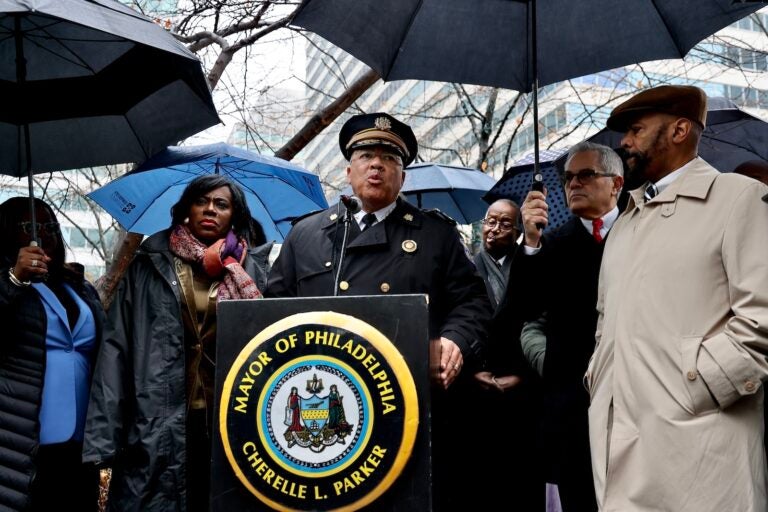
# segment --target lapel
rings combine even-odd
[[[64,307],[50,288],[43,283],[32,283],[32,285],[38,293],[42,299],[55,314],[58,318],[61,325],[65,332],[71,334],[67,315]],[[78,321],[78,325],[82,317],[82,313]],[[77,304],[80,308],[80,303]]]
[[[65,288],[67,292],[71,296],[78,306],[79,312],[78,318],[72,331],[73,337],[76,338],[91,312],[87,303],[79,297],[71,287],[65,284]]]
[[[501,267],[502,274],[508,279],[510,274],[510,271],[515,252],[517,248],[517,244],[515,243],[510,250],[506,256],[505,260]]]

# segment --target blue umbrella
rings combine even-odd
[[[422,163],[413,165],[407,168],[407,176],[402,191],[409,200],[421,208],[435,208],[445,213],[461,224],[468,224],[479,220],[483,218],[488,207],[481,197],[494,185],[495,181],[492,177],[476,169],[450,166],[433,163]]]
[[[236,182],[244,191],[252,216],[262,225],[267,239],[281,242],[290,229],[292,220],[311,211],[328,207],[317,176],[286,160],[259,154],[220,143],[209,145],[167,148],[136,169],[87,195],[108,212],[128,231],[143,234],[151,234],[169,227],[171,222],[170,208],[180,197],[187,184],[196,177],[207,174],[221,174]]]
[[[482,200],[484,194],[494,185],[495,181],[492,177],[476,169],[443,165],[435,163],[418,163],[406,168],[406,178],[401,193],[413,204],[425,209],[437,209],[454,219],[460,224],[469,224],[483,218],[489,205]],[[348,186],[341,194],[351,194],[351,190]]]

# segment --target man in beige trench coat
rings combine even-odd
[[[649,181],[632,192],[626,209],[614,226],[603,257],[598,297],[597,345],[585,379],[591,395],[589,417],[593,467],[598,504],[603,512],[663,511],[676,512],[765,512],[768,508],[762,420],[763,382],[768,376],[768,204],[761,199],[768,191],[766,185],[735,174],[721,174],[696,155],[698,143],[706,118],[706,94],[695,86],[664,86],[645,90],[614,109],[607,123],[612,129],[626,132],[622,142],[629,173],[641,173]]]

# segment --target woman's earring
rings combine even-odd
[[[189,222],[189,217],[186,217],[183,222],[184,224],[188,224]]]

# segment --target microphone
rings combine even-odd
[[[346,213],[343,218],[343,234],[342,243],[335,275],[334,283],[333,296],[338,296],[340,276],[342,271],[344,259],[347,247],[350,225],[353,215],[362,210],[362,204],[360,200],[354,196],[340,195],[340,202],[343,203],[346,209]],[[335,241],[334,243],[334,258],[335,256]]]
[[[362,210],[362,205],[361,201],[357,198],[353,196],[341,195],[340,198],[341,201],[344,205],[349,214],[355,214]]]

